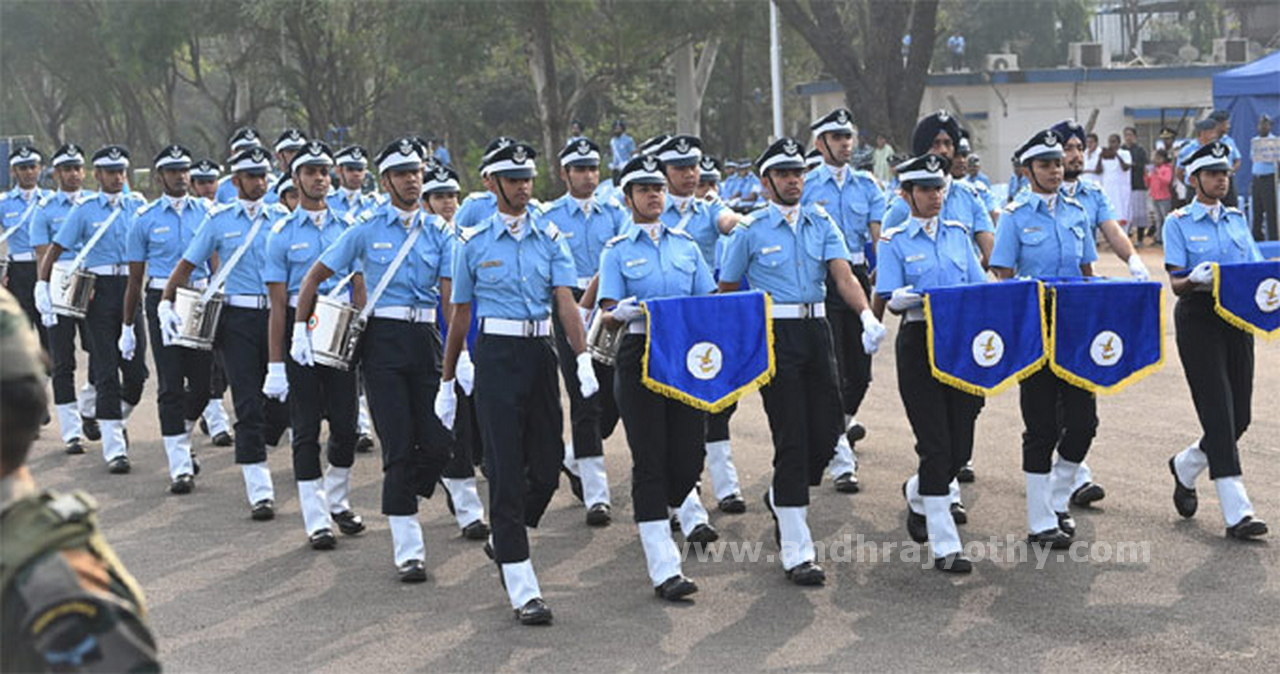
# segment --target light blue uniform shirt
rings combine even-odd
[[[751,207],[766,202],[761,195],[762,191],[762,187],[760,179],[754,173],[748,173],[747,175],[739,177],[739,182],[737,186],[737,194],[732,204],[742,207]]]
[[[1008,182],[1007,200],[1012,201],[1019,193],[1023,188],[1027,187],[1029,183],[1028,179],[1019,174],[1015,173]]]
[[[995,228],[985,204],[972,187],[959,181],[949,180],[949,185],[939,217],[944,221],[958,221],[968,226],[972,233],[993,232]],[[901,195],[897,195],[891,201],[882,221],[882,228],[886,229],[899,226],[905,223],[910,214],[910,206]]]
[[[375,196],[358,193],[352,197],[348,197],[340,188],[326,197],[326,202],[329,209],[339,216],[347,216],[354,218],[366,210],[377,206]]]
[[[73,193],[58,191],[42,199],[31,219],[28,232],[31,248],[50,245],[65,219],[67,214],[79,199],[83,198],[86,192],[80,191]],[[65,249],[58,260],[72,260],[79,249],[79,244],[73,248]]]
[[[569,194],[565,194],[544,209],[544,216],[555,224],[568,245],[572,254],[579,287],[585,287],[584,280],[588,280],[596,273],[601,254],[607,242],[620,233],[629,216],[616,201],[610,199],[603,201],[594,201],[588,216],[579,205],[578,201]]]
[[[971,236],[966,225],[957,221],[939,221],[935,224],[936,238],[929,237],[921,220],[912,217],[905,224],[883,231],[878,248],[876,292],[887,299],[895,289],[910,285],[917,291],[938,287],[985,282],[986,275],[970,242]]]
[[[850,251],[854,253],[862,252],[870,239],[870,222],[880,222],[884,215],[886,204],[883,193],[871,173],[846,167],[843,185],[837,182],[831,167],[824,162],[806,175],[802,199],[802,203],[820,205],[836,222]]]
[[[207,215],[207,208],[203,199],[188,197],[181,214],[174,210],[168,199],[161,197],[139,209],[129,230],[126,246],[126,258],[128,262],[147,263],[146,275],[151,278],[165,279],[171,275],[183,253]],[[208,267],[204,264],[197,265],[191,275],[191,279],[202,279],[208,277]]]
[[[727,203],[734,201],[737,197],[741,181],[741,178],[735,173],[722,179],[719,184],[719,193],[723,201]]]
[[[472,229],[460,230],[453,265],[452,301],[456,304],[472,302],[476,316],[520,320],[537,320],[549,317],[553,303],[552,291],[557,287],[575,287],[576,275],[569,247],[554,224],[542,216],[532,206],[527,209],[526,232],[518,242],[505,225],[500,214],[493,215]]]
[[[693,296],[711,294],[716,288],[710,270],[697,244],[687,232],[663,227],[656,242],[641,228],[628,222],[623,232],[608,242],[601,256],[598,300],[609,299],[617,301],[631,297],[641,301],[658,298]]]
[[[250,232],[254,224],[241,202],[237,201],[231,204],[219,205],[210,210],[183,254],[183,260],[200,267],[217,252],[221,264],[227,264],[234,253],[243,243]],[[288,211],[281,206],[263,204],[258,218],[264,221],[243,256],[229,274],[222,292],[228,295],[266,295],[266,290],[262,275],[266,262],[266,249],[271,227],[275,221],[288,215]]]
[[[1025,192],[1006,208],[997,230],[990,266],[1013,269],[1016,276],[1041,277],[1081,277],[1080,266],[1095,261],[1097,256],[1092,227],[1085,208],[1078,201],[1060,194],[1056,196],[1056,206],[1052,215],[1041,195]]]
[[[709,267],[715,268],[717,264],[717,242],[721,236],[718,227],[718,219],[726,207],[721,203],[708,203],[694,197],[690,197],[684,212],[681,212],[675,199],[668,194],[665,209],[659,217],[665,226],[672,229],[682,229],[690,233],[698,245]]]
[[[475,192],[468,195],[463,201],[455,215],[454,222],[458,231],[476,226],[497,212],[497,196],[490,192]]]
[[[631,136],[625,133],[611,137],[610,144],[611,159],[609,164],[609,168],[615,171],[619,171],[630,159],[635,152],[635,143]]]
[[[275,223],[267,239],[266,264],[262,274],[264,283],[285,283],[288,295],[296,295],[306,274],[323,253],[336,242],[352,221],[327,209],[321,212],[321,226],[317,226],[312,218],[312,212],[300,208]],[[319,293],[327,294],[352,270],[348,267],[333,270],[335,274],[319,285]]]
[[[1266,176],[1275,174],[1276,170],[1276,162],[1253,162],[1251,172],[1253,176]],[[1270,133],[1265,136],[1255,136],[1255,138],[1275,138],[1275,133]]]
[[[23,198],[22,191],[17,187],[0,197],[0,222],[5,233],[17,228],[7,239],[9,255],[33,252],[30,241],[30,225],[39,209],[40,200],[50,195],[49,191],[38,187],[33,189],[29,200]]]
[[[1060,194],[1078,201],[1085,209],[1089,217],[1090,223],[1095,230],[1102,222],[1118,219],[1115,209],[1100,186],[1092,182],[1079,180],[1072,184],[1063,182],[1059,190]]]
[[[122,264],[126,262],[126,243],[130,227],[138,209],[145,204],[145,200],[135,194],[120,194],[117,208],[112,210],[106,196],[99,192],[82,198],[67,214],[53,241],[63,248],[80,250],[102,225],[106,224],[117,209],[121,213],[112,220],[107,231],[90,251],[83,263],[85,267]]]
[[[1215,223],[1204,204],[1197,200],[1184,207],[1175,210],[1167,216],[1164,227],[1164,240],[1165,262],[1167,266],[1191,269],[1202,262],[1237,263],[1262,261],[1263,257],[1251,234],[1250,227],[1243,213],[1237,208],[1222,206],[1219,218]]]
[[[781,212],[772,205],[755,212],[736,226],[725,245],[720,271],[720,280],[729,283],[740,282],[745,275],[751,288],[769,293],[775,303],[818,303],[824,301],[826,290],[825,281],[830,260],[849,260],[850,256],[838,227],[829,215],[813,206],[801,206],[794,234]]]
[[[221,204],[230,204],[236,202],[238,198],[238,190],[231,180],[232,175],[227,175],[219,179],[217,189],[214,197],[215,201]]]
[[[426,213],[420,209],[415,211],[411,224],[422,229],[421,233],[375,304],[375,308],[402,307],[429,309],[436,307],[439,299],[438,285],[441,278],[451,278],[455,241],[447,223],[437,216]],[[338,272],[358,268],[362,270],[370,298],[412,231],[402,222],[400,211],[388,203],[360,215],[354,224],[341,233],[337,241],[320,255],[319,261],[331,270]]]

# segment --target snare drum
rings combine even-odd
[[[316,297],[316,305],[312,317],[308,320],[315,363],[344,371],[349,370],[354,360],[355,353],[364,325],[359,319],[359,311],[353,306],[342,301],[325,295]]]
[[[86,317],[88,306],[93,294],[95,275],[80,268],[74,270],[68,265],[55,265],[51,271],[49,287],[54,314],[82,320]]]
[[[173,341],[172,345],[206,351],[212,350],[220,316],[224,303],[222,294],[215,294],[206,302],[201,302],[202,291],[189,288],[177,288],[173,305],[174,311],[181,319],[181,325],[178,337]]]
[[[606,327],[604,317],[606,311],[598,309],[593,316],[587,335],[587,349],[593,359],[607,366],[613,366],[627,327],[625,323],[619,323],[613,328]]]

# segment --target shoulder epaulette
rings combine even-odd
[[[231,203],[217,203],[209,209],[208,215],[212,216],[227,211],[236,204],[233,202]]]
[[[818,203],[809,204],[813,210],[823,216],[827,217],[831,217],[829,213],[826,211],[824,206]]]
[[[613,237],[606,241],[604,248],[610,248],[619,243],[627,240],[631,237],[625,234],[621,234]]]
[[[680,236],[687,239],[692,241],[696,239],[685,229],[669,229],[668,232],[677,236]]]
[[[955,220],[942,220],[943,224],[949,226],[959,228],[967,232],[970,230],[970,226],[965,223],[961,221]]]
[[[94,191],[89,193],[81,193],[74,201],[74,205],[79,205],[95,199],[100,195]]]
[[[490,193],[485,191],[476,191],[470,193],[464,198],[463,203],[474,200],[483,198]]]
[[[1069,197],[1064,195],[1062,197],[1063,202],[1070,204],[1082,209],[1085,209],[1084,205],[1080,201],[1073,197]]]
[[[1017,200],[1009,202],[1003,209],[1006,212],[1012,213],[1022,206],[1026,205],[1027,202],[1023,200]]]
[[[1171,215],[1178,217],[1183,217],[1189,214],[1189,207],[1183,207],[1175,210],[1171,212]]]
[[[439,216],[434,216],[434,226],[440,231],[447,233],[451,233],[452,223]]]
[[[162,200],[158,198],[158,199],[148,202],[144,204],[136,210],[136,215],[141,215],[148,212],[160,204]]]
[[[755,214],[753,213],[748,215],[742,219],[735,225],[735,229],[740,228],[746,229],[750,227],[754,222],[755,218]]]
[[[561,236],[561,232],[558,227],[554,222],[548,222],[543,230],[546,235],[554,241],[560,240]]]
[[[967,191],[972,195],[975,191],[973,187],[969,183],[958,180],[952,180],[952,187],[959,187]]]
[[[891,240],[896,235],[906,230],[906,225],[900,225],[888,228],[881,231],[881,240],[886,242]]]
[[[465,243],[472,239],[478,233],[483,230],[483,226],[477,225],[478,226],[460,228],[457,232],[457,236],[460,242]]]
[[[1244,214],[1240,209],[1236,207],[1227,206],[1223,208],[1225,213],[1231,213]]]
[[[292,218],[281,218],[272,225],[270,230],[272,234],[276,234],[283,230],[285,226],[290,220]]]

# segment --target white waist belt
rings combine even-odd
[[[855,265],[866,264],[866,257],[864,252],[852,252],[851,255],[851,262]]]
[[[226,297],[225,302],[227,306],[238,308],[257,309],[264,309],[268,308],[268,301],[266,295],[230,295]]]
[[[106,265],[99,265],[85,268],[87,271],[98,276],[128,276],[128,264],[108,264]]]
[[[22,253],[11,253],[8,259],[12,262],[26,262],[35,260],[35,256],[34,252],[26,252]]]
[[[480,328],[482,333],[492,335],[522,337],[545,337],[550,335],[551,329],[551,319],[529,320],[517,320],[497,318],[482,318]]]
[[[577,280],[577,287],[582,290],[585,290],[588,286],[590,282],[592,277],[579,277]]]
[[[800,319],[823,318],[826,316],[825,304],[821,302],[809,304],[773,304],[771,311],[771,318],[776,320],[779,319]]]
[[[147,283],[147,289],[152,290],[163,291],[167,286],[168,279],[165,277],[151,277]],[[190,280],[186,287],[191,289],[202,290],[206,288],[208,283],[207,279]]]
[[[288,306],[291,308],[296,309],[298,303],[299,295],[293,294],[288,297]]]
[[[396,307],[386,307],[374,309],[371,315],[374,317],[418,323],[429,323],[434,322],[436,315],[436,307],[414,307],[398,306]]]

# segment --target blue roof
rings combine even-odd
[[[1272,95],[1280,94],[1280,50],[1245,65],[1214,75],[1213,87],[1215,96],[1229,96]]]
[[[930,75],[927,80],[928,86],[985,86],[989,84],[1038,83],[1082,83],[1087,82],[1209,78],[1228,70],[1232,66],[1224,64],[1200,65],[1118,68],[1063,68],[998,71],[994,72],[944,73]],[[799,85],[796,90],[799,95],[809,96],[842,91],[839,81],[827,80]],[[1276,82],[1280,86],[1280,74]]]

